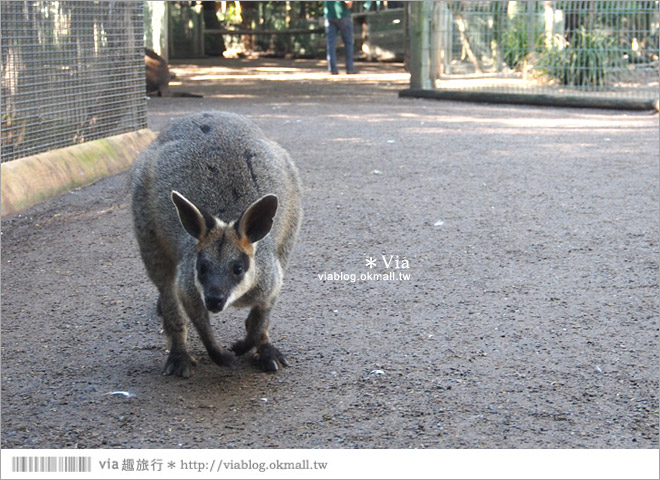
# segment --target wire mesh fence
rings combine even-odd
[[[4,1],[0,2],[2,75],[1,82],[1,158],[3,162],[74,144],[140,129],[146,127],[146,113],[143,26],[143,2],[47,1]]]
[[[658,99],[660,69],[659,52],[659,28],[660,18],[658,1],[455,1],[427,2],[425,20],[428,24],[428,43],[423,46],[422,61],[428,62],[428,80],[423,87],[440,90],[488,92],[510,94],[621,98],[632,98],[653,101]]]

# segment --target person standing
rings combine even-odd
[[[327,51],[328,68],[331,74],[338,74],[336,47],[337,36],[341,35],[345,47],[346,67],[347,74],[352,74],[356,73],[353,61],[354,45],[354,29],[350,9],[353,1],[324,1],[324,7],[325,27],[326,31]]]

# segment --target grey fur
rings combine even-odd
[[[171,122],[137,159],[131,173],[133,216],[136,236],[147,272],[160,294],[158,306],[170,344],[170,354],[163,373],[190,376],[195,362],[187,351],[187,319],[193,323],[212,359],[221,366],[230,363],[235,355],[244,354],[254,348],[261,367],[268,371],[277,370],[279,365],[287,365],[285,357],[270,343],[268,318],[282,286],[282,277],[297,236],[302,216],[300,183],[297,169],[287,152],[265,136],[255,124],[244,117],[224,112],[205,112],[182,117]],[[252,308],[246,321],[247,336],[233,345],[233,353],[219,347],[211,330],[209,319],[209,305],[213,311],[224,308],[238,287],[247,291],[233,302],[234,306]],[[245,231],[257,232],[256,238],[270,232],[243,251],[240,239],[248,236]],[[248,267],[241,275],[237,274],[241,261]],[[262,227],[250,229],[249,222]],[[244,251],[253,252],[252,258]]]

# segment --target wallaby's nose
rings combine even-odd
[[[220,312],[223,308],[227,299],[222,295],[214,294],[206,295],[205,300],[206,306],[208,310],[214,313]]]

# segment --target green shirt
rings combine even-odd
[[[331,19],[337,19],[344,18],[352,16],[351,15],[350,11],[344,1],[324,1],[324,17]]]

